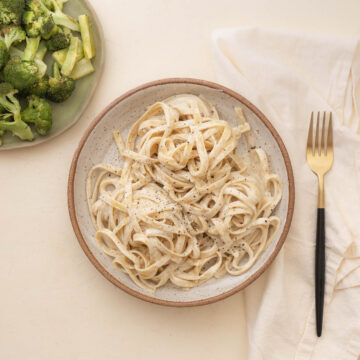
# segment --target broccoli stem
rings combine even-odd
[[[84,58],[84,52],[83,41],[81,40],[79,40],[79,44],[77,54],[76,62],[78,62],[82,59]]]
[[[55,61],[61,66],[59,67],[63,66],[64,63],[67,55],[68,49],[69,48],[65,48],[65,49],[58,50],[52,53],[52,56]],[[75,68],[78,62],[84,58],[83,47],[82,42],[83,41],[79,40],[79,44],[77,54]]]
[[[77,60],[79,46],[80,42],[79,38],[75,37],[72,37],[71,40],[69,48],[64,62],[61,69],[61,73],[66,76],[70,75],[74,67]]]
[[[40,43],[40,37],[35,38],[31,38],[27,37],[26,40],[26,46],[24,51],[23,60],[31,61],[34,60],[34,59]]]
[[[86,76],[94,72],[95,70],[90,60],[84,58],[79,61],[76,64],[70,76],[72,78],[75,80],[77,80]]]
[[[55,23],[55,24],[66,27],[72,30],[73,31],[79,32],[80,30],[78,23],[73,19],[69,16],[62,13],[60,14],[55,12],[54,14],[53,12],[53,19]]]
[[[92,30],[90,25],[88,16],[86,15],[80,15],[78,18],[80,26],[81,37],[83,42],[84,53],[85,57],[89,60],[93,58],[93,56],[94,58],[96,53],[94,40]]]
[[[45,13],[52,16],[55,23],[55,24],[59,25],[64,26],[74,31],[80,32],[80,28],[79,25],[77,21],[71,17],[63,13],[61,8],[58,4],[56,0],[50,0],[51,4],[53,5],[54,11],[50,11],[45,5],[42,0],[39,0],[41,8]]]
[[[47,49],[46,45],[44,41],[41,41],[39,45],[38,49],[35,56],[35,59],[43,60],[47,51]]]
[[[35,57],[34,61],[38,67],[38,70],[40,78],[41,78],[45,75],[47,68],[47,66],[45,62]]]
[[[55,62],[54,61],[53,68],[53,77],[59,79],[61,78],[61,75],[59,67],[57,63]]]
[[[21,116],[19,115],[14,115],[14,121],[10,122],[6,121],[0,121],[0,129],[9,131],[11,132],[18,137],[23,140],[32,140],[34,137],[30,127],[24,122],[21,120]]]
[[[67,49],[63,49],[56,51],[52,53],[52,56],[55,61],[61,66],[62,66],[65,60],[67,53]]]
[[[36,52],[34,60],[38,66],[40,75],[42,78],[45,74],[47,69],[47,66],[43,60],[47,51],[47,49],[46,45],[44,41],[41,41]]]

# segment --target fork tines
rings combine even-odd
[[[327,155],[328,150],[332,149],[333,145],[332,116],[332,112],[330,112],[328,118],[329,118],[327,127],[328,129],[327,134],[325,134],[326,122],[326,111],[323,112],[323,117],[321,129],[321,141],[320,138],[320,120],[321,112],[318,112],[317,115],[315,135],[315,144],[313,137],[313,122],[314,112],[311,113],[311,117],[308,135],[307,146],[308,150],[311,148],[313,155]],[[320,141],[320,148],[319,145],[319,140]]]

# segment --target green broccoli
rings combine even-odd
[[[38,66],[39,70],[40,76],[43,76],[39,80],[30,86],[26,88],[21,91],[21,95],[36,95],[40,97],[45,97],[49,87],[48,79],[49,80],[48,76],[45,74],[47,67],[43,60],[44,57],[47,51],[44,41],[41,41],[37,50],[34,60]],[[22,57],[22,52],[20,50],[16,52]]]
[[[3,25],[1,28],[0,34],[2,39],[5,43],[8,49],[14,44],[14,45],[19,43],[25,40],[26,36],[26,35],[25,31],[20,27],[22,26],[10,25]]]
[[[26,46],[24,51],[23,60],[31,61],[34,60],[40,44],[40,37],[33,38],[27,37],[26,38]]]
[[[68,49],[64,49],[53,52],[52,55],[53,59],[61,66],[62,66],[65,60],[67,53]]]
[[[40,36],[45,39],[48,39],[55,34],[59,30],[53,19],[51,15],[43,15],[37,16],[33,11],[29,10],[24,12],[23,17],[23,22],[26,32],[29,37],[35,37]]]
[[[51,10],[55,10],[54,7],[52,0],[43,0],[44,3],[47,8]],[[62,10],[63,6],[63,4],[67,2],[69,0],[56,0],[56,4],[57,3],[59,8]]]
[[[49,89],[47,93],[47,98],[52,101],[59,103],[64,101],[68,99],[71,95],[75,88],[75,80],[67,76],[63,76],[60,72],[58,64],[54,61],[53,70],[53,76],[49,78]]]
[[[50,104],[45,100],[35,95],[28,96],[28,106],[21,114],[22,119],[26,123],[34,124],[36,132],[40,135],[43,136],[47,134],[51,128],[52,124],[52,109]]]
[[[52,54],[53,59],[58,63],[60,67],[62,67],[66,59],[69,49],[67,47],[66,49],[62,49],[54,52]],[[75,68],[78,63],[84,58],[84,54],[82,41],[79,39],[78,45],[77,48],[77,52]]]
[[[0,115],[0,131],[4,132],[9,131],[14,135],[18,137],[23,140],[33,140],[34,136],[30,128],[21,118],[21,108],[19,102],[14,95],[17,93],[17,90],[13,88],[11,84],[5,83],[0,83],[0,104],[7,112]]]
[[[33,11],[27,10],[25,10],[22,17],[22,22],[26,31],[26,35],[31,37],[40,35],[40,25],[38,21],[38,19],[35,15]]]
[[[43,41],[41,41],[37,50],[35,57],[35,59],[43,60],[47,52],[47,50],[46,43]]]
[[[42,60],[44,57],[47,51],[47,49],[44,42],[42,40],[35,55],[34,61],[38,67],[39,71],[38,76],[40,78],[44,76],[46,72],[47,68],[47,67],[46,63]],[[25,53],[21,50],[15,47],[11,47],[9,51],[11,59],[13,57],[23,58],[24,54]]]
[[[34,60],[37,65],[39,69],[39,77],[43,77],[45,74],[47,69],[47,65],[46,64],[43,60],[46,54],[47,50],[46,45],[44,41],[41,41],[38,48],[37,52],[36,52]]]
[[[79,54],[81,40],[79,38],[72,36],[71,39],[70,45],[63,63],[61,67],[61,73],[66,76],[70,76],[71,73],[78,59],[78,52]]]
[[[8,61],[10,56],[9,57],[9,52],[7,47],[4,41],[2,40],[0,40],[0,70],[3,68]]]
[[[41,79],[30,86],[24,89],[21,93],[21,95],[35,95],[41,97],[46,97],[47,93],[49,90],[49,78],[46,74],[45,76],[41,78]]]
[[[39,66],[37,64],[34,60],[39,44],[41,38],[26,38],[27,44],[22,57],[13,57],[5,66],[3,72],[5,81],[13,85],[17,90],[23,90],[38,81],[43,75],[39,70]]]
[[[44,17],[44,22],[43,20],[42,26],[40,30],[40,33],[43,39],[48,39],[55,35],[59,30],[59,28],[55,23],[51,15]]]
[[[71,36],[64,31],[60,28],[59,28],[58,32],[51,37],[51,38],[46,41],[46,45],[49,51],[54,51],[60,50],[66,48],[70,45]]]
[[[40,0],[26,0],[26,6],[27,10],[34,12],[35,17],[52,16],[53,20],[54,20],[55,24],[63,26],[68,28],[74,31],[80,31],[79,25],[77,21],[71,17],[67,15],[62,12],[62,8],[56,0],[46,0],[48,1]]]
[[[38,71],[39,71],[38,67],[34,61],[25,61],[18,57],[14,57],[8,62],[4,68],[4,80],[12,84],[16,89],[22,90],[30,86],[35,83],[38,79]]]
[[[24,10],[25,4],[25,0],[0,0],[0,24],[9,24],[14,23],[12,24],[20,25],[21,24],[21,20],[22,14]]]
[[[74,68],[70,75],[70,77],[74,79],[75,80],[77,80],[86,76],[94,72],[95,70],[94,66],[92,64],[91,60],[89,60],[85,58],[82,59],[76,63]]]
[[[83,40],[83,45],[84,53],[85,57],[89,60],[96,56],[96,52],[95,43],[93,34],[89,20],[88,16],[86,15],[80,15],[78,18],[80,27],[82,42]]]
[[[25,11],[23,14],[22,21],[24,25],[24,27],[26,31],[27,36],[32,37],[36,37],[40,35],[40,30],[42,23],[43,17],[36,17],[35,13],[32,11]]]

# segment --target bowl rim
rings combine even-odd
[[[73,118],[72,121],[58,131],[50,135],[42,137],[38,137],[35,141],[29,142],[23,141],[14,143],[9,146],[1,146],[0,151],[8,151],[20,149],[28,148],[40,145],[48,142],[52,140],[60,135],[64,133],[76,124],[82,117],[95,94],[100,83],[105,66],[106,49],[105,48],[105,40],[103,28],[98,16],[94,8],[88,0],[79,0],[83,3],[89,12],[91,17],[90,20],[92,24],[96,29],[100,40],[99,42],[100,46],[97,50],[100,54],[100,61],[94,73],[95,77],[95,80],[92,86],[92,88],[88,96],[81,107]]]
[[[280,136],[266,116],[250,102],[245,98],[232,90],[216,83],[204,80],[189,78],[167,78],[146,83],[128,91],[114,100],[100,112],[86,130],[79,143],[73,157],[69,173],[68,184],[68,208],[71,222],[76,236],[81,247],[89,259],[101,274],[112,283],[129,294],[147,302],[168,306],[181,307],[188,307],[209,304],[226,298],[245,288],[259,277],[271,264],[282,247],[289,231],[294,211],[295,193],[295,187],[292,167],[289,155],[285,146]],[[255,113],[268,129],[277,142],[283,157],[285,163],[288,180],[289,199],[285,225],[276,246],[274,250],[264,264],[244,282],[227,291],[217,295],[203,299],[188,301],[172,301],[155,298],[132,289],[117,279],[103,267],[89,248],[82,234],[78,223],[75,209],[74,184],[78,160],[81,152],[89,136],[97,125],[104,117],[108,112],[125,99],[138,92],[151,87],[170,84],[178,84],[181,83],[200,85],[222,91],[242,103]]]

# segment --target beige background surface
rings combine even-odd
[[[183,76],[215,80],[211,60],[210,31],[217,27],[256,25],[333,34],[354,37],[360,34],[360,2],[356,0],[295,0],[265,0],[259,1],[235,0],[91,0],[103,25],[106,39],[106,68],[97,92],[85,114],[75,126],[53,141],[33,148],[0,153],[0,359],[13,360],[31,359],[44,360],[73,359],[77,360],[108,359],[190,359],[247,359],[247,343],[246,320],[242,311],[243,298],[241,293],[221,302],[203,307],[186,309],[167,308],[143,302],[127,295],[103,278],[87,259],[78,245],[70,224],[67,208],[66,189],[68,172],[73,153],[82,134],[95,115],[114,98],[127,90],[144,82],[164,77]]]

